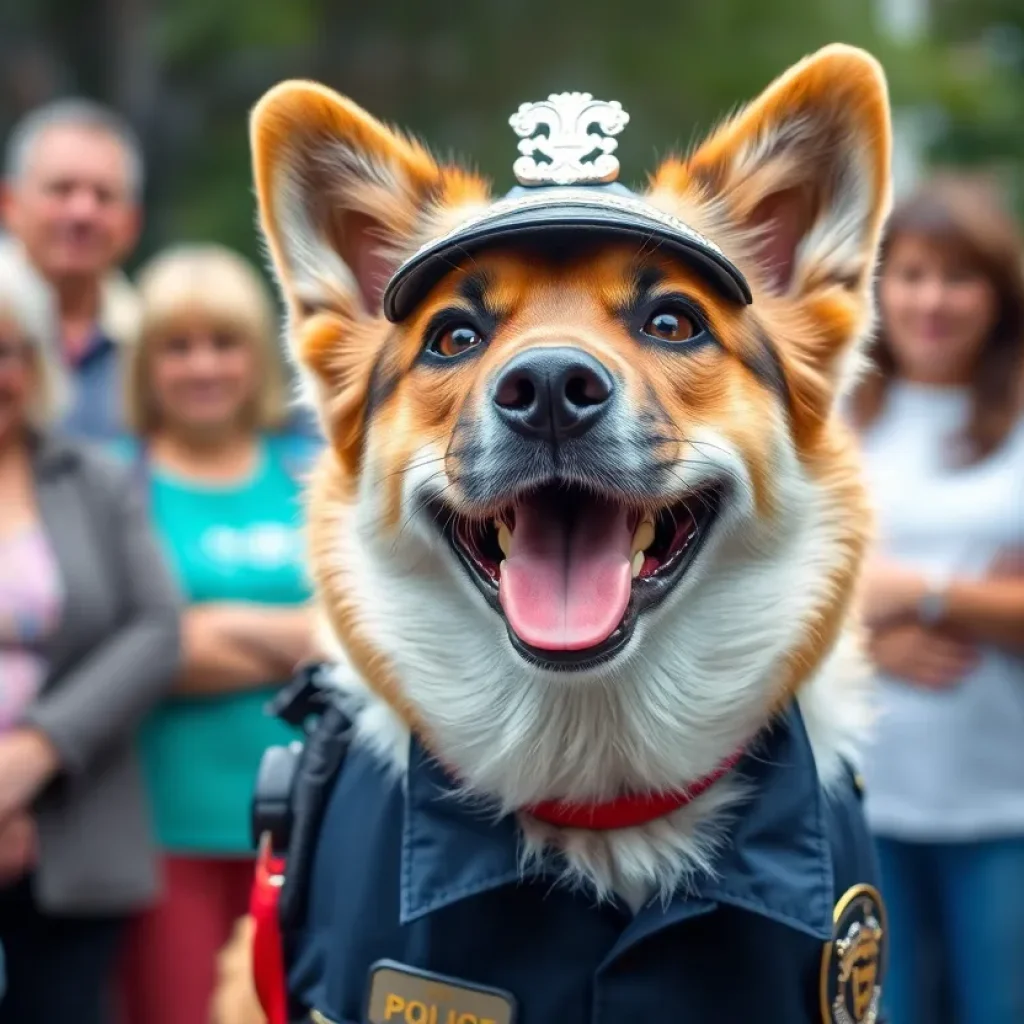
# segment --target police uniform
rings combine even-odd
[[[795,704],[764,733],[735,769],[751,786],[749,799],[737,815],[711,875],[697,877],[665,905],[655,898],[635,915],[614,901],[598,905],[591,893],[558,884],[556,863],[525,878],[519,870],[516,820],[453,797],[454,784],[414,739],[404,781],[360,744],[349,744],[349,720],[340,706],[322,720],[304,751],[290,789],[292,816],[281,918],[291,1020],[335,1024],[387,1021],[410,1024],[589,1024],[630,1021],[762,1022],[766,1024],[845,1024],[881,1021],[879,1003],[884,962],[885,923],[871,841],[862,818],[857,780],[850,772],[827,792],[821,787],[801,715]]]
[[[635,914],[614,900],[598,904],[592,892],[559,884],[557,862],[524,876],[519,865],[520,838],[515,816],[496,818],[493,808],[453,797],[454,785],[414,737],[404,780],[348,735],[345,711],[328,699],[327,710],[306,748],[282,812],[275,802],[273,780],[263,787],[256,831],[273,832],[287,857],[280,912],[290,1020],[338,1024],[618,1024],[633,1021],[699,1022],[703,1024],[877,1024],[885,948],[885,918],[873,854],[852,772],[825,793],[819,782],[805,727],[795,703],[757,741],[733,769],[751,785],[715,863],[715,874],[696,877],[666,903],[654,899]],[[710,240],[616,184],[608,162],[587,166],[577,139],[559,139],[555,126],[573,118],[548,118],[552,135],[544,137],[550,163],[535,162],[528,143],[515,167],[520,186],[497,204],[416,253],[399,268],[384,292],[384,313],[397,323],[408,315],[454,259],[512,238],[643,237],[691,264],[730,301],[749,304],[752,294],[742,274]],[[512,124],[525,138],[545,113],[521,107]],[[621,129],[626,114],[614,103],[600,122],[605,132]],[[590,101],[583,93],[549,99],[550,107]]]

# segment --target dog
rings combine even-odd
[[[522,879],[544,871],[545,884],[638,915],[661,912],[700,878],[713,878],[759,793],[737,762],[788,710],[797,708],[824,799],[848,786],[873,714],[869,676],[862,658],[855,598],[871,520],[852,438],[839,414],[841,400],[862,369],[861,345],[873,326],[872,274],[890,195],[890,125],[885,75],[872,56],[835,44],[795,65],[688,154],[663,161],[640,196],[607,191],[607,216],[626,230],[535,229],[527,185],[505,202],[519,225],[480,233],[507,215],[486,181],[464,168],[437,163],[426,149],[317,83],[287,82],[272,89],[252,112],[252,147],[260,221],[287,310],[287,337],[328,442],[308,488],[309,552],[320,607],[337,664],[337,685],[353,706],[355,740],[399,791],[425,762],[440,766],[457,802],[483,798],[497,817],[515,822],[515,863]],[[841,939],[884,938],[884,909],[875,900]],[[855,1001],[857,1022],[877,1012],[877,963],[863,992],[835,996]],[[520,148],[536,176],[545,142]],[[571,1019],[528,1009],[525,1020]]]

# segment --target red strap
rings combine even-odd
[[[287,989],[278,905],[284,869],[284,859],[272,856],[268,845],[263,843],[257,860],[255,876],[250,899],[250,914],[254,923],[253,950],[253,975],[256,992],[269,1024],[288,1024],[287,1002]]]
[[[556,801],[546,801],[526,808],[527,812],[537,819],[559,827],[592,830],[612,830],[642,825],[673,812],[686,806],[706,791],[736,766],[743,754],[741,749],[721,764],[714,772],[679,791],[647,795],[627,795],[599,804],[587,804]]]

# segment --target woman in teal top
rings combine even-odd
[[[246,907],[253,866],[247,814],[259,760],[265,748],[297,737],[263,711],[272,692],[313,649],[309,585],[305,571],[299,495],[305,464],[313,454],[309,440],[275,434],[286,414],[283,368],[276,353],[273,307],[255,270],[233,253],[215,246],[179,248],[157,257],[140,277],[143,329],[126,367],[127,409],[140,440],[125,449],[146,488],[151,517],[189,603],[183,626],[185,665],[174,695],[145,723],[140,740],[158,836],[164,853],[164,895],[161,905],[138,921],[129,948],[126,982],[128,1020],[157,1024],[207,1020],[217,954]]]

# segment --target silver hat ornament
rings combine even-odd
[[[589,92],[567,92],[551,95],[544,101],[523,103],[508,122],[521,139],[518,145],[521,155],[514,163],[513,172],[522,186],[593,184],[614,182],[618,177],[619,161],[613,154],[618,145],[615,135],[619,134],[629,121],[629,115],[618,101],[595,100]],[[546,161],[535,160],[537,154],[546,157]]]

